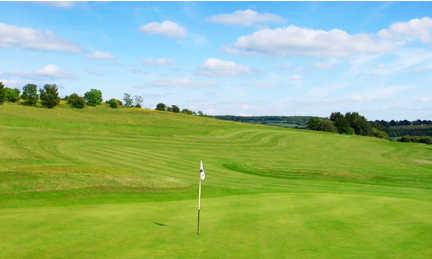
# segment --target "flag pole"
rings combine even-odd
[[[197,235],[201,234],[200,233],[200,208],[201,190],[201,186],[202,182],[205,178],[205,174],[202,160],[201,159],[200,166],[200,176],[199,189],[198,206],[198,213],[197,230]]]
[[[198,207],[198,214],[197,229],[197,235],[201,234],[200,233],[200,206],[201,190],[201,184],[202,180],[200,178],[199,188],[199,192]]]

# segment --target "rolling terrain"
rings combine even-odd
[[[77,110],[64,105],[52,109],[7,104],[0,106],[0,257],[5,258],[106,258],[146,258],[150,257],[205,258],[330,258],[432,258],[432,148],[425,144],[392,142],[375,138],[343,135],[232,122],[203,117],[131,108],[111,109],[105,105]],[[196,235],[196,201],[199,176],[199,162],[202,158],[207,177],[204,183],[201,216],[201,236]]]

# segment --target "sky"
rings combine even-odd
[[[102,90],[104,99],[122,99],[124,93],[143,96],[143,107],[153,108],[160,102],[214,115],[300,115],[327,116],[332,112],[358,112],[372,120],[432,119],[432,2],[0,2],[0,79],[7,87],[20,88],[29,82],[42,86],[47,83],[58,84],[62,96],[74,93],[82,94],[93,88]]]

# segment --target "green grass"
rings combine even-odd
[[[113,109],[103,106],[74,110],[63,104],[53,109],[6,104],[0,107],[0,258],[53,258],[138,258],[159,257],[202,258],[287,258],[428,258],[432,256],[432,148],[423,144],[390,142],[382,139],[245,124],[187,115],[138,109]],[[196,201],[200,159],[204,160],[207,177],[203,189],[201,236],[196,235]]]

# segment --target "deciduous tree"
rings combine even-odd
[[[95,89],[91,89],[91,90],[85,93],[84,96],[84,97],[86,101],[87,105],[91,106],[95,106],[101,104],[102,102],[102,92],[99,90]]]
[[[27,85],[23,87],[23,92],[21,98],[24,100],[23,104],[28,105],[36,105],[36,104],[38,100],[37,85],[33,84],[27,84]]]

